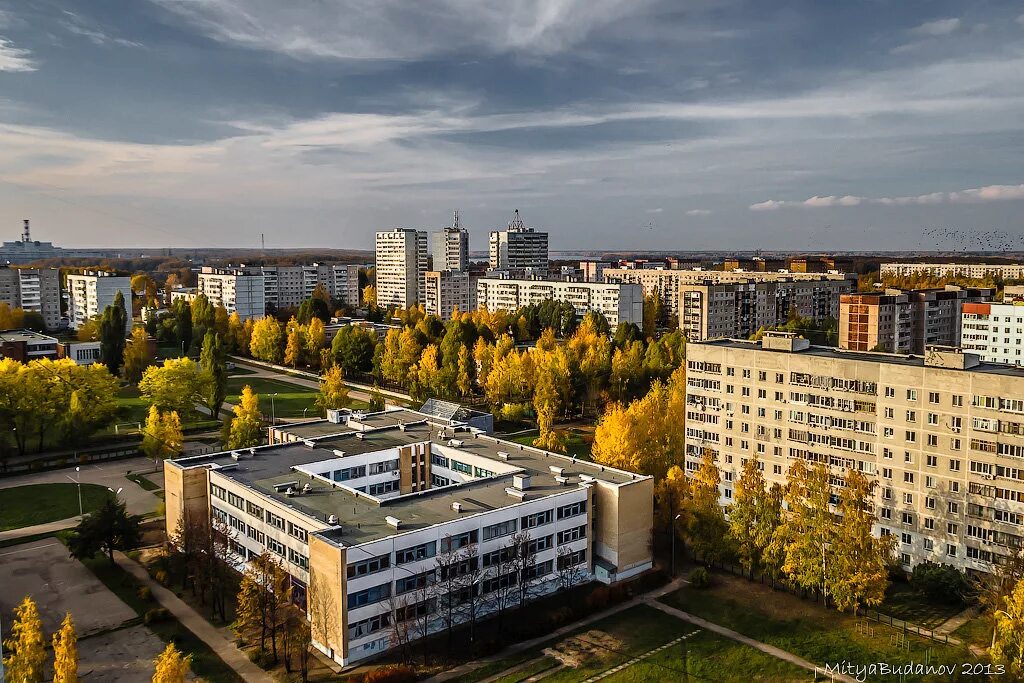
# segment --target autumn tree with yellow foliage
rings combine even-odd
[[[3,661],[7,681],[21,683],[41,683],[44,679],[44,667],[46,659],[45,644],[39,612],[36,604],[31,597],[26,595],[14,611],[14,620],[10,628],[10,636],[4,645],[5,657]]]
[[[185,683],[192,660],[192,655],[183,656],[172,642],[168,644],[155,661],[155,668],[151,683]]]
[[[54,670],[53,683],[78,683],[78,662],[77,637],[72,616],[69,612],[67,612],[59,630],[53,634],[52,641],[54,656]]]
[[[234,416],[230,423],[227,445],[229,449],[245,448],[258,445],[261,439],[262,415],[259,406],[259,395],[252,390],[251,386],[244,385],[239,404],[234,407]]]

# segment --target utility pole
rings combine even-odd
[[[688,683],[688,647],[686,638],[684,638],[681,643],[682,647],[682,679],[683,683]]]

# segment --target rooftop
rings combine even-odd
[[[490,437],[476,430],[448,426],[423,413],[402,409],[391,410],[352,418],[350,426],[319,420],[278,427],[275,434],[296,440],[289,443],[259,447],[237,459],[227,452],[174,460],[181,467],[212,466],[226,476],[323,523],[333,514],[340,520],[338,525],[320,534],[327,539],[346,545],[355,545],[430,526],[462,517],[519,503],[520,499],[506,493],[517,471],[531,475],[525,501],[565,492],[593,480],[620,485],[649,478]],[[451,450],[492,460],[500,474],[386,499],[380,499],[296,470],[301,466],[337,458],[340,470],[346,457],[425,442]],[[402,520],[398,531],[385,521],[388,516]],[[288,484],[298,493],[308,483],[310,491],[288,497]],[[461,512],[451,509],[454,502],[461,503]]]
[[[57,343],[57,339],[47,335],[27,329],[13,329],[9,330],[4,330],[0,331],[0,343],[5,342],[40,342]]]

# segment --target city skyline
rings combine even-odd
[[[375,232],[399,226],[434,232],[451,223],[451,210],[460,209],[474,253],[520,209],[527,224],[550,234],[552,252],[575,248],[630,249],[938,249],[951,241],[924,231],[937,226],[1008,234],[1019,244],[1024,188],[1019,162],[1024,129],[1024,15],[1015,3],[907,2],[838,6],[793,2],[767,10],[750,2],[601,2],[421,3],[415,11],[402,4],[338,2],[300,11],[265,0],[75,4],[57,1],[0,2],[0,206],[0,240],[16,240],[21,219],[32,218],[36,238],[68,246],[259,246],[262,232],[269,247],[317,246],[371,249]]]

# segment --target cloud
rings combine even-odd
[[[1016,19],[1016,22],[1021,25],[1024,26],[1024,14],[1020,14]]]
[[[616,22],[650,4],[652,0],[476,0],[470,3],[459,0],[419,0],[413,4],[404,0],[338,0],[328,3],[283,3],[278,0],[154,0],[218,41],[287,54],[296,58],[373,59],[416,59],[459,52],[518,53],[529,55],[549,55],[566,51],[586,39],[594,31],[613,26]]]
[[[857,206],[863,204],[872,204],[894,206],[977,203],[999,201],[1024,200],[1024,184],[1019,185],[993,185],[951,192],[939,192],[912,196],[871,198],[855,196],[816,196],[802,201],[780,200],[768,200],[750,205],[749,209],[753,211],[762,211],[793,207],[812,208],[824,208]]]
[[[36,65],[30,56],[31,53],[27,50],[15,47],[7,40],[0,38],[0,72],[28,72],[36,70]]]
[[[961,25],[961,19],[957,18],[946,18],[925,22],[910,30],[911,34],[922,36],[934,37],[950,35],[958,29]]]
[[[70,33],[87,39],[96,45],[118,45],[124,47],[142,47],[140,43],[112,35],[107,32],[96,23],[69,10],[64,10],[63,18],[59,19],[60,25]]]
[[[710,215],[713,213],[711,210],[703,209],[693,209],[685,211],[685,215],[690,216],[705,216]]]
[[[651,214],[658,214],[663,212],[663,208],[651,208],[646,210],[646,213]]]

